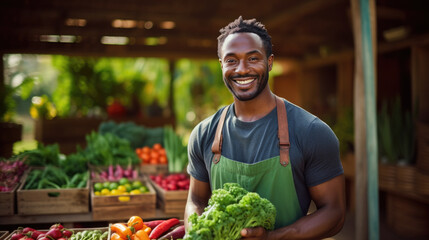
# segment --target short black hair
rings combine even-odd
[[[221,34],[217,37],[218,41],[218,57],[221,58],[220,52],[223,44],[225,40],[230,34],[247,32],[250,33],[254,33],[258,35],[261,39],[263,43],[266,52],[267,58],[272,55],[272,46],[271,37],[268,33],[264,25],[260,22],[254,19],[243,20],[242,15],[238,18],[230,23],[225,27],[219,30]]]

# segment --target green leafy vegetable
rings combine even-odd
[[[83,154],[80,156],[84,156],[90,164],[97,166],[122,165],[120,166],[137,165],[141,163],[135,152],[131,147],[129,141],[121,138],[111,133],[101,134],[96,132],[92,132],[86,136],[87,146],[84,150],[78,150],[79,154]]]
[[[183,138],[178,135],[174,132],[173,127],[165,127],[164,134],[164,146],[168,160],[168,170],[173,173],[178,172],[183,172],[188,162],[187,150],[187,146],[183,144]]]
[[[203,213],[199,216],[195,213],[191,215],[188,220],[190,225],[189,229],[184,238],[186,240],[192,239],[197,240],[224,239],[228,239],[232,240],[241,238],[240,231],[244,228],[261,226],[268,230],[274,229],[276,213],[275,206],[269,200],[262,198],[255,192],[249,192],[236,183],[225,183],[222,189],[214,190],[208,204]]]
[[[134,149],[146,146],[152,146],[156,143],[163,143],[164,133],[164,128],[162,127],[153,128],[149,128],[136,124],[132,122],[116,123],[113,121],[107,121],[100,124],[99,129],[99,133],[102,134],[110,133],[115,135],[121,138],[129,141],[131,147]]]
[[[60,153],[58,144],[46,145],[46,146],[41,143],[38,143],[37,149],[29,150],[24,151],[15,156],[14,158],[21,159],[25,159],[25,163],[29,166],[38,166],[42,167],[43,166],[50,165],[59,166]]]

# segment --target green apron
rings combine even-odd
[[[249,191],[256,192],[262,197],[266,198],[273,203],[277,211],[275,227],[277,229],[291,224],[303,216],[296,192],[293,178],[291,165],[289,159],[289,148],[290,148],[286,110],[284,102],[282,99],[276,96],[276,101],[279,129],[278,133],[280,145],[280,156],[275,157],[263,160],[254,164],[249,164],[243,163],[229,159],[221,155],[222,139],[222,130],[228,106],[223,110],[216,132],[215,139],[212,146],[212,150],[214,154],[211,170],[211,184],[212,190],[222,188],[224,183],[231,182],[239,183],[242,187]]]

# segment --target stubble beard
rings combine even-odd
[[[269,75],[268,74],[268,65],[264,74],[260,76],[260,78],[256,80],[257,81],[258,88],[256,92],[251,95],[247,96],[241,96],[238,94],[236,92],[231,85],[231,81],[232,82],[234,81],[225,77],[223,79],[225,84],[229,90],[234,96],[234,97],[240,101],[249,101],[257,97],[265,88],[268,82]]]

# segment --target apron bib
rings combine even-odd
[[[303,216],[297,196],[293,179],[292,170],[289,158],[289,147],[290,149],[286,110],[284,102],[281,98],[276,97],[277,113],[278,117],[279,129],[280,155],[272,158],[263,160],[254,164],[248,164],[229,159],[221,155],[222,139],[222,129],[228,107],[223,110],[216,132],[215,139],[213,143],[212,150],[214,154],[211,170],[211,184],[212,190],[222,188],[224,183],[231,182],[239,183],[242,187],[249,191],[258,193],[261,197],[266,198],[271,201],[276,208],[277,213],[276,218],[275,229],[289,225],[298,219]]]

